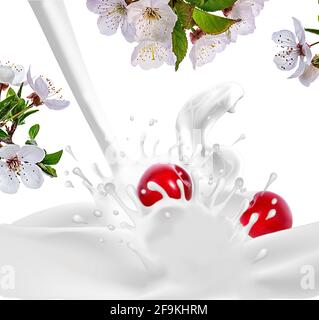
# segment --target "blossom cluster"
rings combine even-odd
[[[125,39],[130,42],[137,42],[131,58],[132,66],[138,65],[144,69],[158,68],[165,63],[169,65],[175,65],[176,71],[188,52],[190,59],[194,68],[201,66],[214,60],[216,54],[224,50],[227,45],[237,40],[238,35],[246,35],[255,31],[255,19],[263,8],[265,0],[87,0],[88,9],[99,16],[98,21],[98,26],[101,33],[108,36],[114,34],[120,28]],[[190,41],[192,48],[188,50]],[[190,38],[188,42],[187,33]]]
[[[319,30],[313,29],[305,29],[299,19],[293,18],[295,32],[288,30],[283,30],[273,33],[272,39],[276,43],[280,50],[274,57],[274,61],[278,68],[283,71],[290,71],[295,69],[294,73],[288,78],[298,78],[303,85],[308,86],[319,77],[319,54],[312,54],[312,48],[319,43],[318,41],[312,44],[308,44],[306,38],[306,31],[319,35]]]
[[[45,106],[53,110],[60,110],[69,106],[70,102],[64,99],[61,94],[61,89],[57,89],[49,79],[42,76],[32,77],[30,68],[26,74],[24,66],[13,64],[9,62],[4,63],[0,63],[0,191],[11,194],[17,193],[21,181],[27,188],[36,189],[41,187],[44,180],[43,173],[51,177],[56,177],[57,173],[53,166],[59,162],[62,156],[63,150],[52,153],[47,153],[45,149],[39,147],[36,141],[40,128],[40,124],[35,124],[31,126],[28,132],[28,137],[24,144],[20,147],[15,141],[15,133],[19,127],[25,125],[30,116],[39,111],[41,106]],[[28,89],[29,93],[23,98],[23,92]],[[6,97],[1,98],[4,93]],[[13,89],[16,85],[17,89]]]

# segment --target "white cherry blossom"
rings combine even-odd
[[[25,78],[25,70],[23,66],[14,64],[8,62],[4,64],[0,63],[0,82],[1,84],[14,85],[20,85],[24,82]]]
[[[123,0],[87,0],[87,5],[88,9],[94,13],[99,15],[98,22],[97,20],[98,27],[101,33],[108,36],[112,35],[116,33],[120,26],[122,33],[126,40],[130,42],[134,41],[135,37],[135,31],[133,27],[128,23],[127,18],[127,12],[128,8],[126,2]]]
[[[55,110],[60,110],[65,108],[69,106],[70,102],[66,100],[64,100],[61,94],[61,89],[56,89],[50,79],[45,79],[42,77],[38,77],[34,80],[31,74],[30,68],[27,74],[27,80],[30,87],[35,91],[27,97],[33,101],[34,105],[38,106],[42,104],[46,105],[49,108]]]
[[[312,56],[311,50],[309,46],[306,42],[305,31],[301,23],[298,19],[294,18],[293,19],[295,30],[295,34],[291,31],[287,30],[282,30],[274,33],[272,37],[273,41],[277,44],[281,51],[276,54],[274,60],[277,67],[281,70],[286,71],[290,71],[296,68],[296,71],[289,78],[297,78],[303,74],[307,66],[309,66],[311,62]]]
[[[132,3],[128,7],[128,22],[134,26],[136,31],[136,40],[139,41],[149,40],[154,41],[165,42],[171,39],[172,32],[177,20],[177,16],[176,15],[168,4],[169,0],[141,0]]]
[[[229,44],[229,39],[225,34],[217,35],[209,35],[206,34],[200,37],[200,39],[196,40],[191,50],[189,55],[193,65],[194,70],[197,67],[202,66],[208,63],[213,61],[217,53],[221,52],[225,49],[227,44]]]
[[[32,189],[37,189],[41,187],[43,183],[43,174],[40,168],[36,164],[42,161],[45,156],[45,151],[36,146],[28,145],[22,146],[21,149],[18,145],[10,144],[0,148],[0,191],[11,194],[18,192],[19,184],[19,178],[25,186]]]
[[[256,27],[255,24],[255,19],[259,14],[262,9],[263,9],[265,0],[237,0],[231,8],[224,10],[224,13],[228,18],[236,20],[241,20],[235,24],[228,30],[228,35],[231,41],[234,42],[237,40],[238,35],[247,35],[253,33]]]
[[[172,51],[171,43],[168,42],[165,44],[159,42],[151,41],[141,41],[134,50],[131,59],[132,65],[135,66],[139,65],[142,69],[146,70],[159,67],[165,63],[169,65],[174,65],[176,61],[176,57]]]

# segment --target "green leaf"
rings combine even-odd
[[[16,106],[15,97],[16,96],[10,96],[4,100],[0,102],[0,121],[4,121],[10,113],[12,109]]]
[[[20,99],[22,95],[23,86],[24,88],[24,83],[21,83],[21,84],[17,93],[17,95]]]
[[[57,173],[55,169],[53,167],[45,165],[46,164],[39,163],[38,165],[42,171],[46,174],[51,177],[57,177]]]
[[[0,129],[0,139],[4,139],[8,138],[8,135],[4,130]]]
[[[24,99],[19,99],[18,101],[17,99],[16,106],[12,109],[11,113],[11,117],[12,116],[18,115],[17,114],[22,112],[24,108],[25,109],[27,107],[26,103]]]
[[[214,35],[223,33],[227,31],[234,23],[238,22],[238,21],[210,14],[201,10],[195,8],[193,14],[193,18],[197,25],[206,33],[210,34],[214,34]]]
[[[16,92],[10,87],[7,92],[6,97],[14,96],[15,97],[16,96]]]
[[[194,6],[188,3],[186,3],[183,1],[179,1],[174,5],[175,12],[177,15],[182,25],[185,29],[189,29],[193,27],[195,22],[194,21],[192,16],[193,14]]]
[[[198,7],[206,11],[212,12],[217,11],[224,10],[232,7],[237,0],[208,0],[206,1],[204,0],[202,5],[199,5]]]
[[[24,124],[24,120],[31,115],[39,111],[38,109],[34,109],[36,110],[31,110],[26,112],[19,117],[18,120],[18,125],[20,125]]]
[[[181,20],[177,20],[173,31],[172,36],[173,51],[175,55],[177,60],[176,59],[175,70],[177,71],[181,62],[182,62],[185,57],[187,52],[188,44],[186,33],[180,21]]]
[[[33,145],[37,146],[37,142],[34,140],[28,140],[24,143],[27,145]]]
[[[38,134],[40,129],[40,125],[38,124],[36,124],[32,126],[29,130],[29,134],[30,140],[34,140]]]
[[[59,151],[54,153],[48,154],[47,153],[44,159],[40,162],[46,165],[54,165],[58,164],[62,156],[63,152],[63,150],[61,150]]]
[[[306,28],[305,31],[318,35],[319,35],[319,30],[317,29]]]

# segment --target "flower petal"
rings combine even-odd
[[[289,49],[293,48],[294,49],[297,47],[296,38],[294,34],[291,31],[287,30],[283,30],[273,33],[272,38],[272,39],[280,48],[285,49]]]
[[[115,34],[120,24],[124,18],[124,15],[116,11],[116,8],[110,8],[102,15],[98,18],[98,27],[101,33],[108,36]]]
[[[305,38],[306,38],[305,34],[305,30],[303,26],[299,20],[295,18],[293,18],[293,19],[295,30],[296,35],[298,40],[300,44],[304,44],[306,40]]]
[[[44,150],[36,146],[30,145],[25,145],[23,146],[22,146],[19,152],[19,156],[21,160],[22,161],[24,162],[35,163],[33,164],[41,162],[44,158],[45,157],[45,153]]]
[[[14,157],[18,154],[20,150],[20,146],[13,144],[8,144],[10,145],[6,145],[0,148],[0,158],[9,159],[13,158]]]
[[[19,187],[19,181],[14,171],[8,169],[6,162],[0,161],[0,191],[5,192],[3,193],[13,194],[17,192]]]
[[[229,30],[230,32],[230,38],[232,42],[235,42],[237,40],[237,36],[240,35],[247,35],[253,33],[256,28],[254,19],[250,19],[248,20],[243,20],[234,24]]]
[[[25,70],[23,66],[21,65],[16,65],[13,69],[14,74],[14,78],[12,82],[13,85],[21,85],[21,83],[23,83],[25,79]]]
[[[151,40],[154,41],[165,42],[171,39],[172,32],[177,20],[177,16],[171,8],[167,3],[167,1],[158,1],[140,0],[129,5],[128,10],[127,18],[129,23],[135,26],[136,32],[136,37],[137,41]],[[154,10],[149,14],[144,10],[149,10],[150,9]]]
[[[304,57],[301,57],[299,63],[299,65],[295,72],[288,78],[290,79],[297,78],[301,76],[304,72],[306,67],[306,63],[305,62]]]
[[[131,60],[133,66],[139,65],[142,69],[146,70],[160,67],[164,62],[170,65],[175,64],[176,58],[171,49],[171,48],[165,45],[158,42],[147,41],[143,41],[134,49]]]
[[[291,51],[282,51],[275,55],[274,60],[274,62],[279,69],[285,71],[289,71],[295,68],[298,62],[299,54],[299,50],[295,50]]]
[[[133,42],[135,41],[136,33],[135,27],[127,22],[127,19],[125,19],[122,21],[121,30],[123,35],[125,39],[129,42]]]
[[[311,83],[318,79],[319,75],[319,69],[315,67],[311,64],[312,65],[307,66],[304,72],[299,78],[300,82],[305,86],[309,87]]]
[[[31,67],[29,67],[29,69],[27,73],[27,81],[30,87],[34,90],[35,90],[35,87],[33,79],[31,73]]]
[[[37,189],[41,187],[44,181],[43,174],[41,170],[37,165],[29,163],[24,163],[21,165],[21,169],[20,176],[21,180],[26,187],[33,189]]]
[[[122,5],[126,8],[126,4],[124,0],[87,0],[87,8],[92,12],[101,15],[111,8],[113,8],[118,4]]]
[[[228,15],[228,18],[235,19],[244,19],[242,20],[252,19],[254,18],[251,1],[243,0],[237,0],[233,6],[233,7]]]
[[[70,101],[65,100],[51,99],[46,99],[45,101],[44,99],[44,104],[49,108],[55,110],[61,110],[69,106],[70,105]]]
[[[0,66],[0,83],[11,84],[13,80],[15,75],[11,67],[7,66]]]
[[[44,100],[48,97],[49,93],[48,85],[45,80],[41,77],[38,77],[35,81],[35,92],[39,95],[42,100]]]
[[[229,40],[226,35],[216,36],[208,35],[204,35],[198,40],[197,40],[190,53],[190,58],[192,62],[194,69],[198,66],[203,66],[203,65],[213,61],[217,53],[223,51],[229,42]]]
[[[308,44],[304,44],[306,45],[303,45],[302,50],[305,55],[306,59],[306,64],[309,65],[310,65],[312,61],[312,57],[313,57],[311,49]]]

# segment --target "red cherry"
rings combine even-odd
[[[258,192],[250,203],[249,207],[246,212],[244,212],[240,219],[241,225],[246,226],[249,222],[250,218],[252,214],[256,213],[260,214],[258,220],[253,226],[250,231],[249,235],[254,238],[260,236],[271,233],[291,228],[292,226],[292,214],[288,205],[284,199],[278,195],[274,193],[267,191]]]
[[[150,181],[154,182],[160,186],[165,190],[169,197],[176,199],[181,199],[181,192],[177,184],[177,180],[181,180],[183,184],[186,199],[190,201],[192,194],[192,183],[191,178],[187,172],[182,168],[174,164],[155,164],[148,168],[140,179],[137,190],[140,201],[146,206],[151,206],[162,199],[162,196],[159,192],[150,190],[148,189],[147,185]]]

